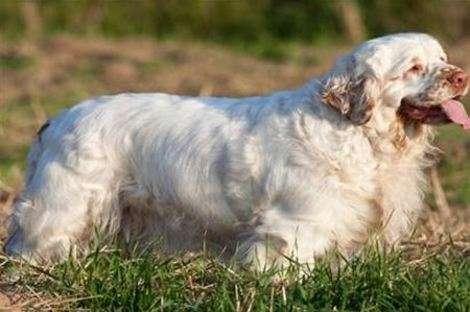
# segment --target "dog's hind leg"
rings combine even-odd
[[[93,232],[93,226],[98,224],[100,220],[110,225],[112,221],[105,217],[111,215],[114,195],[110,189],[112,184],[106,168],[107,162],[90,156],[82,151],[69,151],[65,153],[52,149],[31,151],[39,153],[39,157],[29,157],[35,160],[34,166],[28,175],[26,189],[14,206],[12,227],[9,239],[5,247],[7,254],[20,256],[29,260],[57,259],[64,258],[78,242],[85,243],[84,237],[90,237]]]

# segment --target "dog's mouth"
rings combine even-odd
[[[415,121],[427,124],[435,125],[447,123],[455,123],[461,125],[466,130],[470,130],[470,119],[463,105],[460,101],[461,95],[459,95],[451,99],[446,100],[439,105],[426,106],[416,105],[410,99],[404,98],[401,102],[399,113],[400,115]]]

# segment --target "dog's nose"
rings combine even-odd
[[[454,88],[458,90],[465,89],[468,83],[469,77],[467,74],[462,71],[457,71],[459,72],[455,72],[446,79],[451,83],[451,84]]]

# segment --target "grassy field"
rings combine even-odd
[[[293,264],[284,282],[271,282],[272,272],[257,274],[220,263],[203,255],[184,255],[169,258],[149,253],[128,256],[117,247],[97,247],[96,252],[79,262],[72,260],[54,267],[35,267],[9,259],[0,253],[0,307],[46,310],[62,309],[123,310],[176,310],[265,311],[281,310],[296,311],[314,310],[375,311],[395,310],[412,311],[468,311],[470,307],[469,291],[470,287],[470,236],[469,225],[470,191],[470,136],[454,126],[440,127],[436,143],[443,151],[427,203],[428,207],[413,237],[404,242],[402,250],[384,256],[372,247],[356,258],[348,260],[335,272],[327,262],[310,269],[301,279],[294,278],[296,270],[305,269]],[[268,60],[213,44],[187,41],[158,41],[142,38],[127,39],[79,38],[68,36],[55,36],[35,42],[25,41],[0,44],[0,248],[6,236],[6,223],[12,202],[21,188],[27,149],[37,130],[44,121],[61,110],[91,96],[125,91],[238,96],[266,93],[278,89],[294,88],[314,76],[326,71],[335,59],[351,47],[340,45],[314,47],[297,44],[290,45],[287,53]],[[462,41],[450,51],[452,60],[470,71],[470,41]],[[436,203],[435,195],[439,193],[441,185],[450,208]]]
[[[330,261],[321,263],[310,269],[302,268],[294,264],[290,267],[283,282],[272,282],[273,272],[258,274],[232,268],[202,255],[164,258],[148,253],[135,254],[125,258],[117,249],[99,249],[80,262],[71,260],[48,270],[5,260],[0,270],[4,279],[4,291],[11,293],[14,288],[24,289],[21,294],[17,289],[12,298],[24,306],[34,309],[73,309],[144,311],[317,311],[468,311],[470,304],[468,296],[470,265],[461,255],[453,250],[450,244],[439,251],[425,251],[419,258],[411,261],[400,252],[385,255],[372,249],[366,251],[359,257],[343,264],[339,270],[331,270]],[[303,278],[296,278],[298,270],[306,270]]]

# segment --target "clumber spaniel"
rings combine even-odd
[[[385,244],[392,244],[408,233],[421,209],[425,182],[424,168],[430,164],[432,125],[453,121],[469,129],[470,121],[458,99],[468,91],[468,76],[460,69],[448,63],[446,54],[435,39],[425,34],[408,33],[387,36],[368,41],[343,58],[325,75],[296,90],[249,98],[188,97],[163,94],[122,94],[89,100],[67,110],[44,125],[30,150],[25,189],[14,207],[10,237],[5,247],[7,254],[21,256],[32,261],[64,258],[75,246],[83,247],[93,236],[94,230],[129,241],[149,241],[159,236],[163,237],[162,249],[166,251],[207,249],[215,251],[225,250],[243,263],[252,263],[258,268],[282,264],[288,255],[303,263],[310,263],[333,247],[346,254],[354,252],[366,241],[370,233],[378,233]]]

